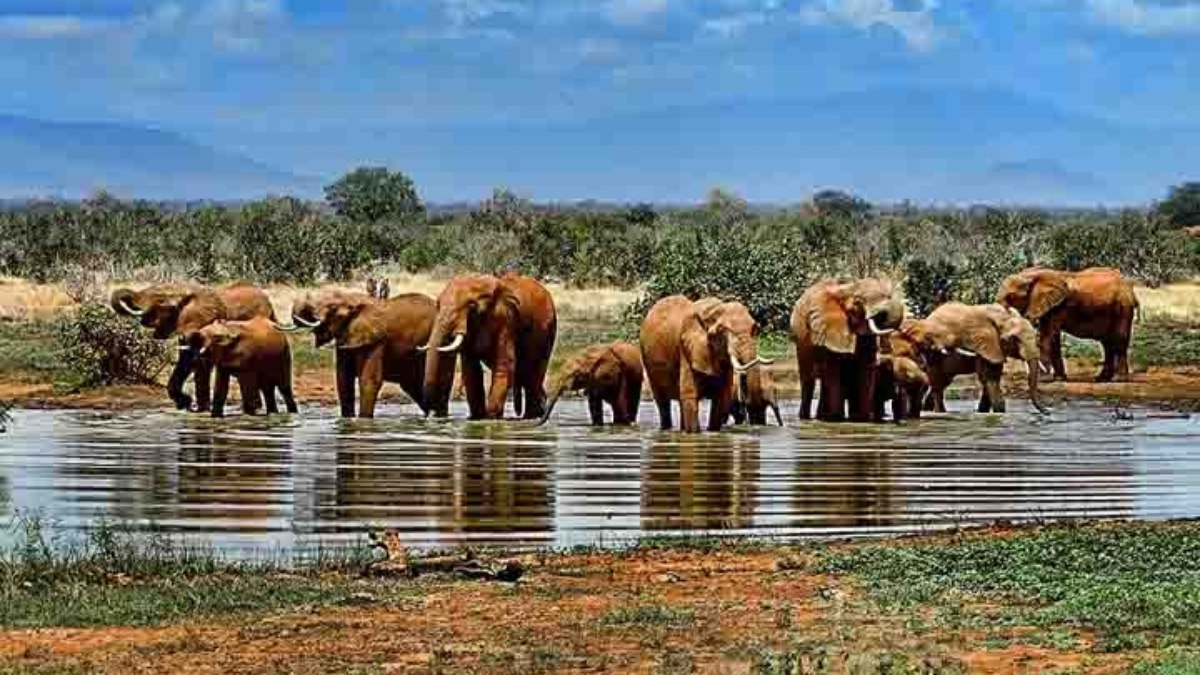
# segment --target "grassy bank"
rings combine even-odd
[[[418,672],[550,672],[576,670],[664,672],[1011,672],[1014,665],[1023,671],[1193,673],[1200,662],[1200,523],[1100,523],[976,531],[864,543],[821,542],[790,546],[767,542],[690,539],[649,541],[630,550],[557,552],[528,557],[526,574],[517,584],[491,584],[434,576],[415,579],[363,577],[364,555],[318,556],[296,561],[235,563],[155,537],[103,527],[66,552],[47,544],[40,528],[27,523],[0,566],[0,672],[126,672],[128,668],[209,672],[386,672],[402,665]]]

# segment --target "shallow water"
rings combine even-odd
[[[178,412],[17,411],[10,433],[0,436],[0,516],[32,508],[69,529],[103,518],[157,525],[233,553],[347,543],[371,528],[394,528],[413,547],[442,547],[463,543],[525,546],[616,545],[647,534],[869,535],[1006,519],[1104,517],[1157,519],[1200,516],[1200,421],[1135,408],[1120,416],[1100,404],[1062,403],[1045,419],[1021,410],[1003,417],[956,412],[904,425],[809,425],[765,428],[694,437],[657,431],[653,406],[643,406],[641,429],[591,429],[583,402],[566,401],[556,411],[555,424],[541,428],[518,422],[467,423],[460,408],[454,421],[420,420],[411,406],[383,406],[376,421],[340,420],[331,409],[310,408],[293,417],[212,419]]]

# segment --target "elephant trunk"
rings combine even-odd
[[[773,401],[768,401],[768,405],[773,412],[776,418],[778,426],[783,427],[785,426],[779,409],[776,403],[772,400]]]
[[[1039,389],[1039,381],[1042,365],[1039,359],[1031,359],[1027,361],[1029,394],[1031,403],[1039,412],[1045,414],[1049,412],[1041,401]]]
[[[568,378],[562,378],[555,386],[549,396],[544,413],[537,423],[537,427],[544,425],[548,422],[552,412],[562,394],[567,388]]]
[[[425,369],[423,387],[424,402],[427,412],[437,409],[439,401],[443,401],[445,392],[441,390],[444,379],[448,381],[453,379],[454,355],[442,353],[441,349],[425,349]],[[445,329],[442,323],[438,321],[431,332],[429,346],[441,345],[445,336]],[[444,378],[443,368],[451,368],[450,378]]]

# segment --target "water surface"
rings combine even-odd
[[[414,547],[442,547],[463,543],[558,547],[582,544],[622,544],[640,536],[691,533],[788,537],[812,535],[872,535],[1008,519],[1106,517],[1154,519],[1200,516],[1200,422],[1135,408],[1119,416],[1100,404],[1063,403],[1046,419],[1021,411],[1000,417],[957,412],[903,425],[797,425],[696,436],[657,431],[652,406],[643,406],[641,428],[591,429],[583,402],[561,402],[553,425],[539,428],[522,422],[468,423],[456,407],[456,421],[420,420],[411,406],[382,406],[377,420],[340,420],[331,409],[309,408],[292,417],[214,419],[174,412],[17,411],[10,433],[0,437],[0,517],[33,508],[67,528],[79,528],[102,518],[159,526],[234,553],[345,543],[373,528],[394,528]]]

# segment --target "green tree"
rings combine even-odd
[[[1200,182],[1187,182],[1170,188],[1167,199],[1160,203],[1158,207],[1159,212],[1174,228],[1183,228],[1200,226]]]
[[[412,180],[406,174],[391,171],[383,167],[359,167],[325,188],[326,202],[341,216],[355,223],[375,223],[387,220],[406,220],[425,214],[425,206],[418,195]]]
[[[828,217],[839,217],[848,219],[864,216],[870,212],[872,207],[868,202],[850,193],[838,190],[822,190],[813,195],[812,203],[818,215]]]

